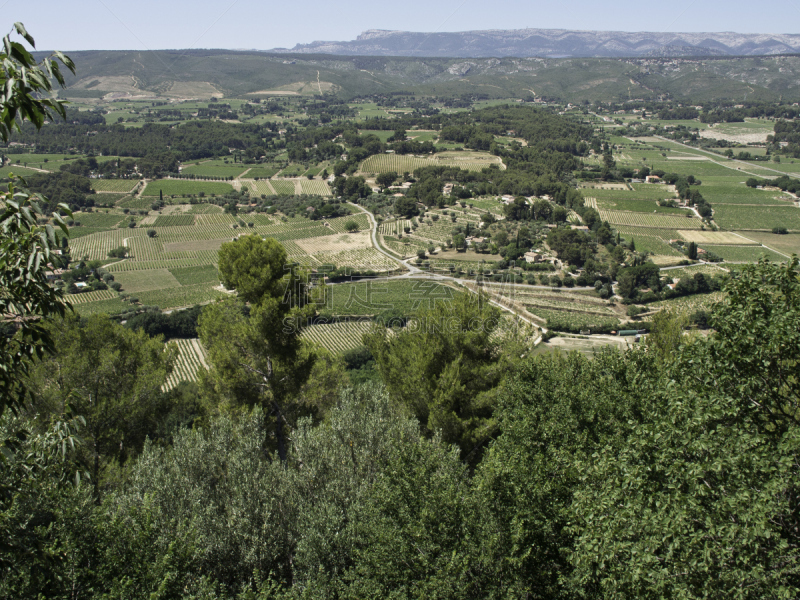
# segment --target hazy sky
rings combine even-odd
[[[208,0],[81,0],[77,1],[31,0],[25,2],[0,0],[0,12],[4,20],[3,32],[8,31],[14,21],[22,21],[34,36],[39,50],[206,48],[245,48],[264,49],[288,47],[317,40],[351,40],[365,29],[393,29],[430,32],[489,29],[548,28],[667,32],[672,31],[733,31],[747,33],[800,33],[800,0],[727,0],[675,0],[671,1],[619,0],[612,2],[581,0],[547,1],[493,0],[489,2],[474,0],[406,0],[402,2],[362,1],[337,2],[314,0],[302,1]]]

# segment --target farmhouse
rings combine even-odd
[[[523,255],[527,263],[538,263],[542,262],[542,255],[538,253],[534,252],[527,252]]]

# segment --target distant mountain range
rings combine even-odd
[[[588,31],[545,29],[521,29],[517,30],[492,30],[446,33],[434,33],[376,30],[367,30],[352,41],[316,41],[309,44],[299,44],[291,49],[274,49],[269,52],[369,56],[413,56],[470,58],[493,57],[546,57],[553,58],[586,57],[606,58],[685,56],[750,56],[800,53],[800,34],[745,34],[729,32],[711,33],[665,33],[641,32]]]

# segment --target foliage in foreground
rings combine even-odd
[[[274,425],[271,402],[255,401],[253,409],[222,403],[206,425],[176,430],[171,440],[148,441],[101,498],[88,486],[71,484],[66,476],[80,466],[54,451],[54,440],[73,440],[73,425],[28,423],[43,433],[2,466],[4,479],[14,482],[0,516],[5,545],[0,550],[0,595],[8,597],[135,598],[733,598],[796,597],[800,590],[798,478],[800,380],[800,276],[797,259],[781,266],[763,261],[728,281],[726,301],[714,309],[710,337],[677,336],[669,321],[658,325],[647,347],[623,354],[608,350],[590,360],[577,354],[537,356],[506,364],[506,377],[491,380],[497,361],[475,358],[494,347],[487,332],[470,331],[426,333],[438,359],[402,365],[398,358],[412,357],[415,341],[398,335],[395,342],[373,337],[388,387],[369,385],[346,391],[314,420],[286,423],[286,452],[277,452],[268,440]],[[464,400],[494,399],[488,422],[499,432],[477,464],[467,465],[457,445],[464,440],[441,427],[430,416],[470,429],[477,421],[452,389],[471,390]],[[246,311],[221,302],[212,314],[220,333],[226,314],[234,331],[249,332]],[[462,301],[445,312],[460,323],[495,314],[484,304]],[[472,349],[480,381],[466,380],[456,367],[466,345]],[[422,406],[399,386],[411,367],[422,371],[410,384],[422,400],[441,400]],[[106,322],[92,324],[110,340],[118,333]],[[272,295],[254,293],[256,313]],[[26,471],[28,456],[39,456],[40,469]],[[248,289],[247,268],[236,275],[238,286]],[[102,385],[132,387],[108,378]]]

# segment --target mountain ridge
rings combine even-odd
[[[652,56],[763,56],[800,53],[800,34],[750,34],[731,32],[634,32],[528,28],[508,30],[493,29],[458,32],[436,32],[430,33],[375,29],[365,30],[352,41],[316,41],[306,44],[297,44],[293,49],[277,48],[268,52],[303,54],[327,54],[365,56],[414,56],[468,58],[509,57],[586,58],[630,58]]]

